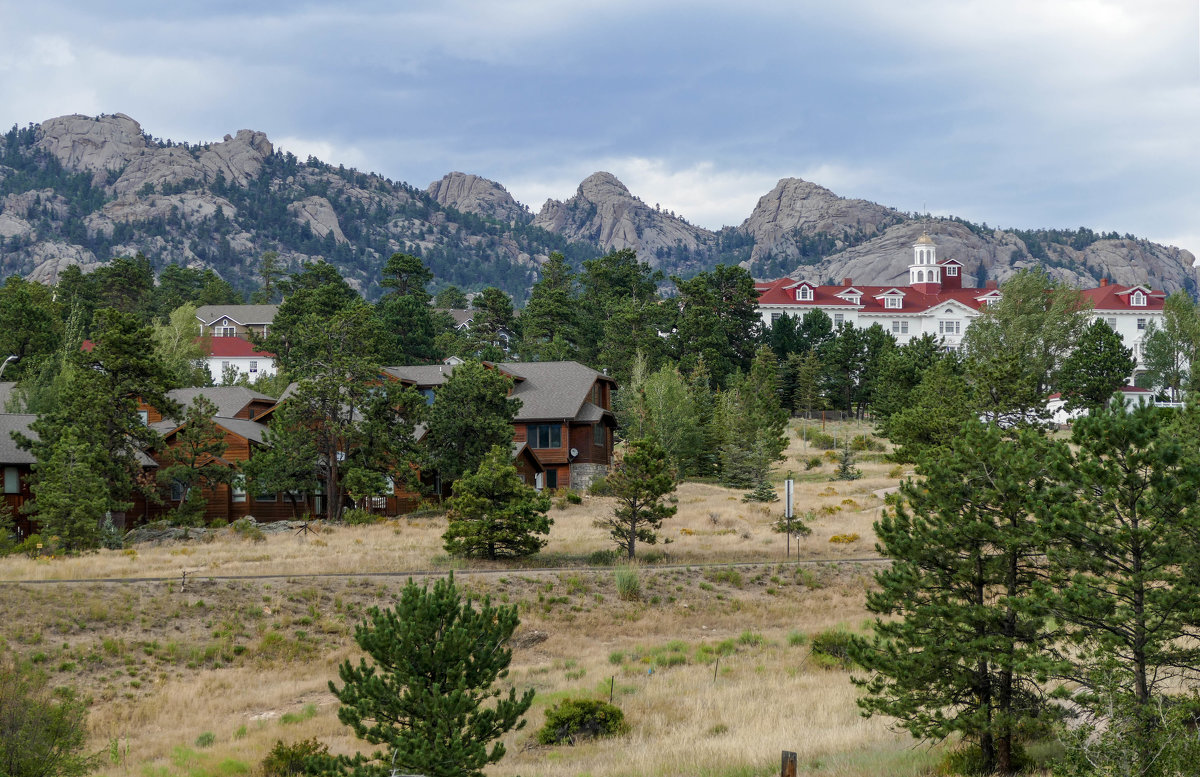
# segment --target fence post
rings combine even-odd
[[[780,777],[797,777],[797,753],[789,751],[782,751],[781,766]]]

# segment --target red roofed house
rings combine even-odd
[[[772,281],[756,283],[759,296],[757,303],[764,326],[769,327],[783,314],[801,318],[809,309],[824,310],[834,322],[866,329],[876,323],[893,334],[900,345],[927,334],[938,337],[948,349],[959,349],[966,330],[984,306],[998,302],[1002,294],[992,281],[983,288],[963,287],[964,266],[956,260],[938,261],[936,246],[928,234],[923,234],[913,245],[913,261],[909,268],[908,284],[900,286],[875,286],[855,285],[849,277],[839,285],[825,285],[787,277]],[[1165,292],[1144,286],[1121,286],[1104,280],[1099,287],[1078,292],[1093,302],[1092,319],[1102,319],[1123,337],[1126,347],[1131,347],[1140,365],[1142,354],[1142,338],[1150,320],[1162,320]]]
[[[265,375],[274,375],[276,371],[273,353],[255,351],[252,343],[239,336],[205,338],[207,346],[206,363],[214,384],[222,384],[227,370],[237,374],[246,374],[252,380]]]
[[[249,334],[265,337],[278,309],[279,305],[205,305],[197,308],[196,317],[199,324],[199,336],[212,339],[206,360],[213,383],[222,383],[225,370],[231,370],[238,374],[246,374],[252,380],[262,375],[271,375],[275,374],[274,354],[254,351],[249,341]]]

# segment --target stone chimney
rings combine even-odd
[[[1107,287],[1109,282],[1107,278],[1106,277],[1100,279],[1100,287]]]
[[[842,279],[842,287],[852,287],[852,278],[847,277]]]

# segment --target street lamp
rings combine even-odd
[[[0,376],[2,376],[5,369],[9,363],[18,359],[18,355],[9,355],[0,365]]]

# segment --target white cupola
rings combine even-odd
[[[926,231],[918,239],[913,245],[913,261],[909,268],[909,286],[925,283],[941,283],[941,268],[937,263],[936,246]]]

